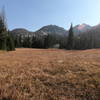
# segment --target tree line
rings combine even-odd
[[[53,48],[53,47],[55,44],[59,44],[59,40],[60,36],[56,35],[52,35],[48,34],[49,35],[39,36],[29,36],[31,35],[25,36],[22,35],[14,36],[15,47],[18,48],[24,47],[25,48],[38,48],[42,49]]]
[[[97,36],[95,36],[94,32],[93,34],[90,32],[82,33],[84,34],[75,35],[73,29],[73,25],[71,24],[70,28],[68,33],[69,33],[68,35],[64,36],[63,36],[56,34],[51,34],[40,36],[29,36],[29,35],[27,36],[19,35],[15,37],[15,47],[18,48],[22,47],[27,48],[41,48],[45,49],[50,48],[68,49],[69,50],[80,50],[89,49],[96,48],[100,48],[100,41],[99,37],[97,40]]]

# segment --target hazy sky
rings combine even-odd
[[[38,29],[43,26],[51,24],[54,24],[66,28],[64,29],[68,29],[70,25],[70,24],[72,21],[74,25],[85,23],[92,25],[95,25],[100,23],[100,0],[0,0],[0,8],[2,8],[3,4],[5,7],[7,19],[9,29],[20,28],[24,28],[28,29],[32,31],[34,31]]]

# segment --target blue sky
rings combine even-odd
[[[51,24],[57,25],[62,27],[66,29],[68,29],[70,26],[71,21],[74,25],[85,23],[92,25],[92,26],[100,23],[100,0],[0,0],[0,8],[2,8],[2,6],[5,6],[7,21],[9,29],[11,30],[15,28],[25,28],[31,31],[34,31],[42,27],[43,26]]]

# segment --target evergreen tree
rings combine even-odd
[[[16,37],[14,39],[14,43],[16,48],[18,48],[22,47],[22,39],[21,35],[17,36],[16,34]]]
[[[71,26],[69,30],[68,41],[67,40],[67,45],[66,49],[70,50],[73,49],[74,42],[74,38],[73,27],[71,23]]]
[[[32,40],[32,42],[31,47],[34,48],[43,48],[44,47],[42,39],[38,37],[34,37],[33,35]]]
[[[6,43],[7,31],[7,27],[6,26],[4,13],[2,10],[2,13],[0,15],[0,49],[2,50],[6,50],[7,49],[6,47]]]
[[[19,35],[18,38],[18,42],[19,42],[18,46],[19,48],[22,47],[22,35]]]
[[[55,34],[49,34],[45,37],[44,42],[44,47],[47,48],[52,48],[55,44],[59,43],[59,36]]]
[[[19,47],[18,36],[14,37],[14,40],[15,48]]]
[[[45,35],[44,42],[44,48],[49,48],[49,44],[50,40],[49,42],[50,38],[50,36],[49,33],[46,37]]]
[[[11,51],[15,50],[14,40],[13,37],[9,31],[8,30],[8,34],[6,42],[7,50],[7,51]]]
[[[31,39],[29,35],[26,37],[24,37],[23,42],[23,47],[27,48],[31,48],[31,43],[32,45],[31,40]]]

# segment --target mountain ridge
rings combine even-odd
[[[17,28],[12,30],[11,32],[15,35],[42,35],[40,36],[44,35],[53,34],[62,35],[66,36],[64,35],[68,35],[68,30],[65,29],[56,25],[48,25],[46,26],[45,26],[41,28],[34,32],[28,30],[24,28]],[[92,27],[93,26],[91,26],[87,24],[83,23],[84,24],[80,24],[73,27],[74,33],[76,35],[86,32],[93,29],[93,28],[96,29],[98,27],[100,27],[100,24]]]

